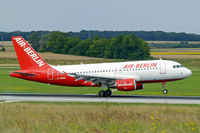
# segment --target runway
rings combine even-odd
[[[159,96],[141,95],[134,95],[136,96],[130,95],[112,95],[111,97],[103,98],[96,96],[98,95],[90,94],[83,95],[75,94],[29,94],[25,93],[27,94],[20,93],[22,94],[12,93],[1,93],[0,96],[0,101],[3,101],[0,103],[17,102],[22,102],[26,101],[37,102],[102,102],[121,103],[152,103],[171,104],[200,104],[200,97],[198,96]]]

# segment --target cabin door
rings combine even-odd
[[[161,62],[160,65],[160,74],[166,74],[166,63],[165,62]]]

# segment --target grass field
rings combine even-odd
[[[0,104],[0,131],[4,133],[17,132],[22,132],[37,133],[41,132],[56,133],[56,132],[61,133],[87,133],[131,133],[196,133],[200,132],[200,106],[189,105],[162,105],[156,104],[152,105],[144,104],[119,104],[97,103],[90,104],[88,103],[81,104],[79,103],[37,103],[11,103],[7,104]]]
[[[172,60],[176,61],[187,67],[192,68],[196,67],[200,67],[200,48],[169,48],[167,49],[151,49],[151,56],[158,59],[159,58],[165,59]]]
[[[182,42],[180,41],[146,41],[147,43],[152,44],[179,44]],[[191,44],[200,44],[200,41],[189,41],[186,43]]]
[[[76,64],[80,64],[81,62],[85,64],[88,63],[97,63],[106,62],[121,61],[118,59],[112,59],[97,58],[81,56],[70,55],[58,54],[52,53],[48,52],[50,53],[39,53],[40,56],[46,61],[50,64],[55,65],[63,65]],[[18,62],[17,57],[14,51],[12,52],[0,52],[0,66],[19,66]]]
[[[100,89],[101,88],[95,87],[69,87],[63,86],[51,85],[40,83],[29,81],[24,80],[11,77],[9,77],[9,71],[13,71],[17,69],[14,69],[0,68],[0,93],[52,93],[77,94],[97,94]],[[170,82],[166,84],[169,91],[168,95],[175,95],[196,96],[200,96],[200,86],[199,84],[200,70],[194,70],[192,76],[186,79],[178,81]],[[117,91],[113,93],[115,94],[119,94],[136,95],[163,95],[162,90],[161,83],[154,83],[150,84],[145,84],[145,88],[142,90],[125,92],[121,91]]]
[[[172,58],[177,58],[182,59],[180,58],[195,59],[200,59],[200,48],[169,48],[167,49],[151,49],[151,53],[150,51],[151,56],[152,56],[156,58],[160,57],[163,58],[163,57],[165,58],[174,59]]]
[[[151,52],[200,52],[200,48],[166,48],[168,49],[164,48],[166,49],[163,48],[161,49],[151,49]]]

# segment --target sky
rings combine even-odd
[[[49,31],[57,30],[65,32],[73,31],[76,32],[83,30],[98,30],[102,31],[106,30],[119,31],[137,31],[141,30],[150,31],[182,32],[200,34],[200,0],[0,0],[0,31],[10,32],[18,30],[22,31],[45,30],[51,30]]]

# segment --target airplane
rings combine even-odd
[[[69,86],[80,87],[82,86],[99,87],[101,88],[98,94],[100,98],[101,97],[107,97],[111,96],[113,88],[120,91],[129,91],[140,90],[144,88],[144,83],[152,83],[161,82],[162,84],[164,94],[168,93],[165,83],[171,81],[179,80],[184,79],[191,76],[192,72],[188,69],[177,62],[168,60],[154,60],[132,61],[122,62],[106,63],[88,64],[72,65],[54,66],[49,64],[45,62],[33,48],[20,36],[11,37],[13,42],[14,47],[17,55],[21,70],[10,72],[10,76],[22,79],[56,85]]]

